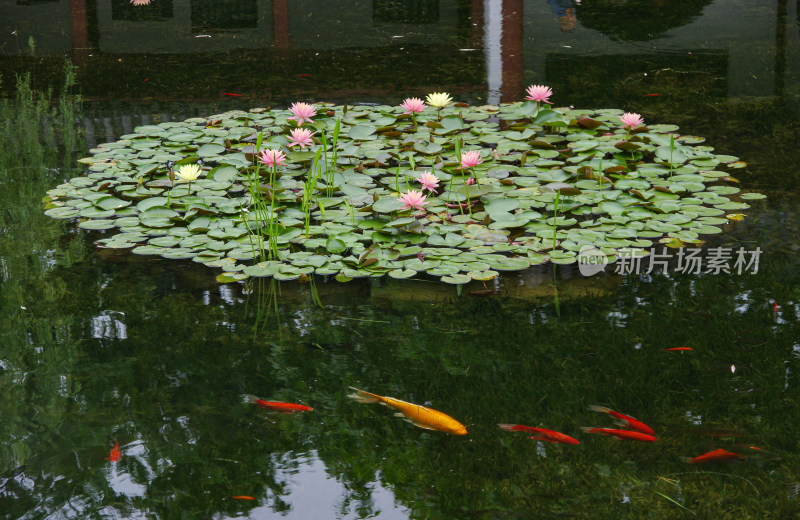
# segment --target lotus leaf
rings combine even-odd
[[[444,107],[440,117],[420,117],[416,128],[398,107],[361,106],[357,110],[326,104],[335,116],[316,119],[316,140],[326,136],[327,152],[318,143],[303,151],[287,149],[288,110],[256,109],[139,127],[118,142],[100,145],[78,163],[87,165],[86,173],[50,190],[45,212],[54,218],[79,219],[81,229],[120,229],[100,242],[105,246],[171,258],[185,258],[224,270],[218,279],[223,284],[253,276],[273,276],[283,281],[310,274],[335,275],[338,280],[385,275],[402,279],[424,272],[458,284],[494,278],[499,270],[520,270],[543,262],[571,263],[582,245],[600,246],[611,256],[643,256],[654,239],[672,243],[697,241],[700,235],[718,233],[731,216],[724,213],[749,207],[744,201],[764,197],[757,193],[741,193],[727,170],[744,166],[734,155],[715,155],[702,137],[678,135],[676,125],[656,124],[627,133],[618,126],[619,109],[585,110],[545,107],[527,102],[490,107]],[[261,144],[287,152],[286,165],[279,167],[277,180],[253,161],[258,128],[266,135]],[[421,172],[432,171],[440,183],[435,193],[427,192],[423,209],[404,209],[399,195],[420,189]],[[170,181],[167,163],[188,164],[203,160],[205,177],[190,183]],[[462,170],[455,155],[456,138],[465,150],[479,150],[484,162],[474,169]],[[268,234],[272,233],[278,257],[259,262],[267,255]],[[338,119],[341,129],[334,152],[332,133]],[[555,190],[562,194],[555,219]],[[475,175],[478,183],[466,187],[466,180]],[[218,126],[206,127],[209,119],[221,121]]]

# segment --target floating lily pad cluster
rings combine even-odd
[[[493,106],[452,105],[440,110],[429,108],[413,118],[397,106],[337,106],[321,103],[313,123],[304,126],[314,131],[314,145],[302,150],[289,147],[288,131],[298,127],[288,110],[231,111],[205,118],[143,126],[118,141],[98,146],[89,158],[79,160],[89,166],[85,174],[50,190],[46,213],[54,218],[79,219],[79,228],[113,231],[98,242],[103,246],[172,259],[189,259],[224,270],[219,280],[240,280],[252,276],[270,276],[286,281],[306,275],[336,275],[338,279],[388,275],[397,279],[427,274],[455,284],[492,279],[501,271],[516,271],[544,263],[573,264],[581,247],[589,244],[605,252],[612,261],[619,256],[646,255],[656,241],[672,246],[699,242],[702,235],[718,233],[760,194],[741,193],[729,171],[746,165],[733,156],[716,154],[700,137],[678,134],[678,127],[665,123],[624,129],[617,109],[589,110],[540,108],[535,102]],[[418,177],[428,170],[439,179],[438,192],[428,193],[424,209],[404,209],[399,195],[420,188]],[[269,167],[256,168],[257,147],[286,150],[286,164],[277,167],[272,185]],[[190,183],[176,181],[169,171],[186,164],[201,164],[202,177]],[[462,169],[456,149],[480,152],[483,162],[474,168]],[[271,230],[277,251],[268,256],[261,246]],[[313,183],[308,180],[315,168],[326,171]],[[269,202],[269,215],[254,200],[260,197]],[[334,153],[333,129],[340,125]],[[316,154],[325,141],[325,153]]]

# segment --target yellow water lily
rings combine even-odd
[[[185,164],[180,167],[175,173],[176,176],[182,180],[185,181],[191,182],[198,179],[202,171],[199,165],[195,164]]]
[[[442,108],[448,105],[453,101],[450,95],[444,92],[442,93],[432,93],[427,95],[426,100],[427,104],[433,107]]]
[[[191,182],[198,179],[202,172],[201,167],[197,164],[186,164],[181,166],[178,170],[174,172],[179,179],[183,181],[188,181],[187,194],[191,194]]]

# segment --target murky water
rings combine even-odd
[[[74,125],[18,105],[5,107],[0,170],[0,419],[0,518],[110,518],[683,518],[796,518],[800,513],[800,386],[799,200],[800,32],[797,3],[784,1],[612,2],[377,1],[367,2],[153,0],[151,4],[61,0],[0,5],[0,66],[4,88],[14,97],[14,74],[30,72],[34,91],[62,84],[64,57],[74,63],[84,101]],[[680,269],[676,252],[664,271],[583,276],[575,269],[542,269],[502,277],[491,294],[474,295],[429,281],[358,280],[351,282],[217,284],[216,272],[197,264],[95,249],[97,235],[42,215],[45,191],[83,170],[76,161],[93,147],[142,125],[258,106],[285,106],[293,100],[399,104],[403,97],[444,90],[469,103],[515,101],[532,82],[551,85],[556,105],[622,108],[642,113],[647,121],[672,123],[750,164],[737,177],[743,186],[771,196],[706,244],[700,273]],[[454,438],[414,427],[383,407],[348,400],[349,385],[432,407],[465,422],[470,435]],[[594,403],[636,416],[654,428],[659,442],[642,443],[583,433],[581,426],[613,427],[612,417],[587,410]],[[557,430],[580,439],[578,446],[543,443],[497,428],[497,423],[517,423]],[[710,249],[760,251],[758,268],[710,270]],[[242,402],[242,393],[311,405],[315,411],[282,416]],[[722,447],[746,458],[691,465],[684,460]],[[115,440],[123,453],[118,463],[105,460]]]

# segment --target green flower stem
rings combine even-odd
[[[553,227],[553,243],[552,248],[554,251],[556,247],[557,235],[557,217],[558,209],[560,198],[560,191],[556,191],[556,195],[554,203],[554,215],[553,220],[554,218]]]
[[[269,223],[269,259],[277,258],[278,254],[277,238],[275,234],[275,216],[274,212],[276,193],[276,189],[275,185],[277,173],[277,164],[273,164],[273,167],[270,173],[270,190],[271,188]]]
[[[477,175],[474,167],[471,168],[473,179],[474,177],[477,186],[479,187],[481,186]]]
[[[472,207],[471,200],[469,192],[467,180],[466,176],[462,176],[464,181],[465,192],[466,194],[468,206],[468,210],[470,217],[472,217],[472,213],[471,208]],[[462,215],[463,213],[463,208],[462,210]]]

